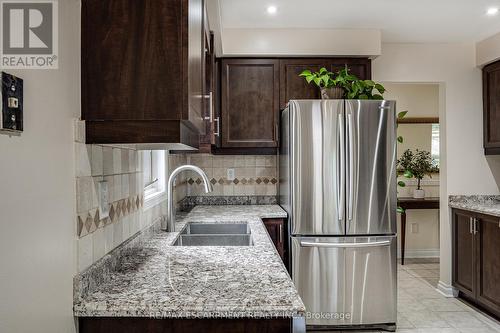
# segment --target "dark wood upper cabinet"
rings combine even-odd
[[[331,71],[337,71],[343,68],[347,65],[351,72],[361,79],[371,79],[371,60],[364,58],[292,58],[288,59],[280,59],[280,109],[286,108],[286,103],[291,99],[316,99],[320,97],[318,88],[312,84],[308,84],[299,74],[305,69],[309,69],[313,71],[318,71],[322,66]]]
[[[274,59],[223,59],[221,71],[221,143],[223,148],[256,148],[269,147],[274,148],[278,146],[279,85],[279,61]]]
[[[315,86],[307,84],[303,78],[298,76],[304,69],[318,70],[324,66],[333,71],[337,71],[347,65],[355,75],[362,79],[371,79],[371,60],[366,58],[275,58],[271,59],[253,58],[220,58],[215,60],[213,76],[214,87],[213,92],[215,100],[211,131],[212,153],[219,154],[275,154],[279,143],[279,113],[290,99],[314,99],[319,98],[319,90]]]
[[[452,242],[453,254],[453,286],[459,290],[459,295],[487,310],[500,319],[500,290],[497,285],[500,280],[500,258],[498,254],[500,246],[500,218],[492,216],[456,209],[452,209],[453,222],[452,226],[453,234]]]
[[[486,155],[500,154],[500,60],[483,68],[483,123],[484,149]]]
[[[82,117],[86,122],[87,143],[180,143],[198,147],[199,133],[204,134],[203,110],[204,64],[204,0],[167,0],[163,1],[149,0],[82,0]]]

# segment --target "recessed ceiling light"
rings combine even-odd
[[[275,6],[271,6],[267,7],[267,13],[270,14],[276,14],[277,10],[277,7]]]
[[[497,7],[493,7],[491,8],[490,8],[487,10],[487,14],[491,16],[498,14],[499,10]]]

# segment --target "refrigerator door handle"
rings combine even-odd
[[[392,242],[389,240],[384,240],[382,241],[367,242],[355,243],[345,243],[323,242],[300,241],[300,245],[303,247],[317,247],[340,248],[359,248],[374,247],[389,246]]]
[[[348,205],[347,203],[348,211],[348,220],[351,221],[353,217],[353,211],[354,189],[354,135],[353,131],[352,114],[347,114],[348,122],[348,131],[349,159],[348,163],[349,167],[348,173],[349,171],[348,198]]]
[[[344,130],[344,118],[342,112],[338,116],[338,133],[337,156],[340,156],[340,160],[338,164],[340,168],[340,172],[337,173],[338,182],[337,185],[337,205],[339,214],[338,215],[338,220],[340,221],[344,220],[345,198],[345,153]]]

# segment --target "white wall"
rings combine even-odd
[[[416,84],[408,83],[402,83],[382,82],[386,90],[383,96],[387,99],[395,99],[397,102],[397,111],[408,111],[406,117],[439,117],[439,84],[430,84],[420,83]]]
[[[79,112],[79,63],[79,24],[80,2],[76,0],[59,1],[59,70],[11,70],[7,71],[24,79],[24,133],[19,137],[0,136],[0,331],[5,333],[30,332],[74,332],[72,310],[72,279],[76,269],[76,243],[74,162],[72,120]]]
[[[222,53],[217,56],[281,56],[285,55],[302,56],[365,56],[370,57],[379,55],[381,50],[381,31],[374,29],[222,29],[220,36],[222,43]]]
[[[475,65],[475,48],[472,44],[383,44],[382,55],[373,62],[373,78],[378,81],[395,82],[429,82],[440,83],[441,105],[440,109],[441,155],[440,196],[441,200],[440,221],[440,246],[441,256],[440,283],[445,289],[451,285],[451,236],[450,213],[448,206],[448,194],[500,194],[495,178],[499,173],[498,169],[491,169],[483,153],[482,144],[482,117],[481,72]]]
[[[476,65],[480,67],[496,61],[500,59],[500,33],[497,34],[486,39],[476,43]]]

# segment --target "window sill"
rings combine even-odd
[[[150,194],[146,197],[145,198],[144,202],[143,211],[145,211],[167,200],[167,194],[164,190],[163,192],[158,192],[151,194]]]

